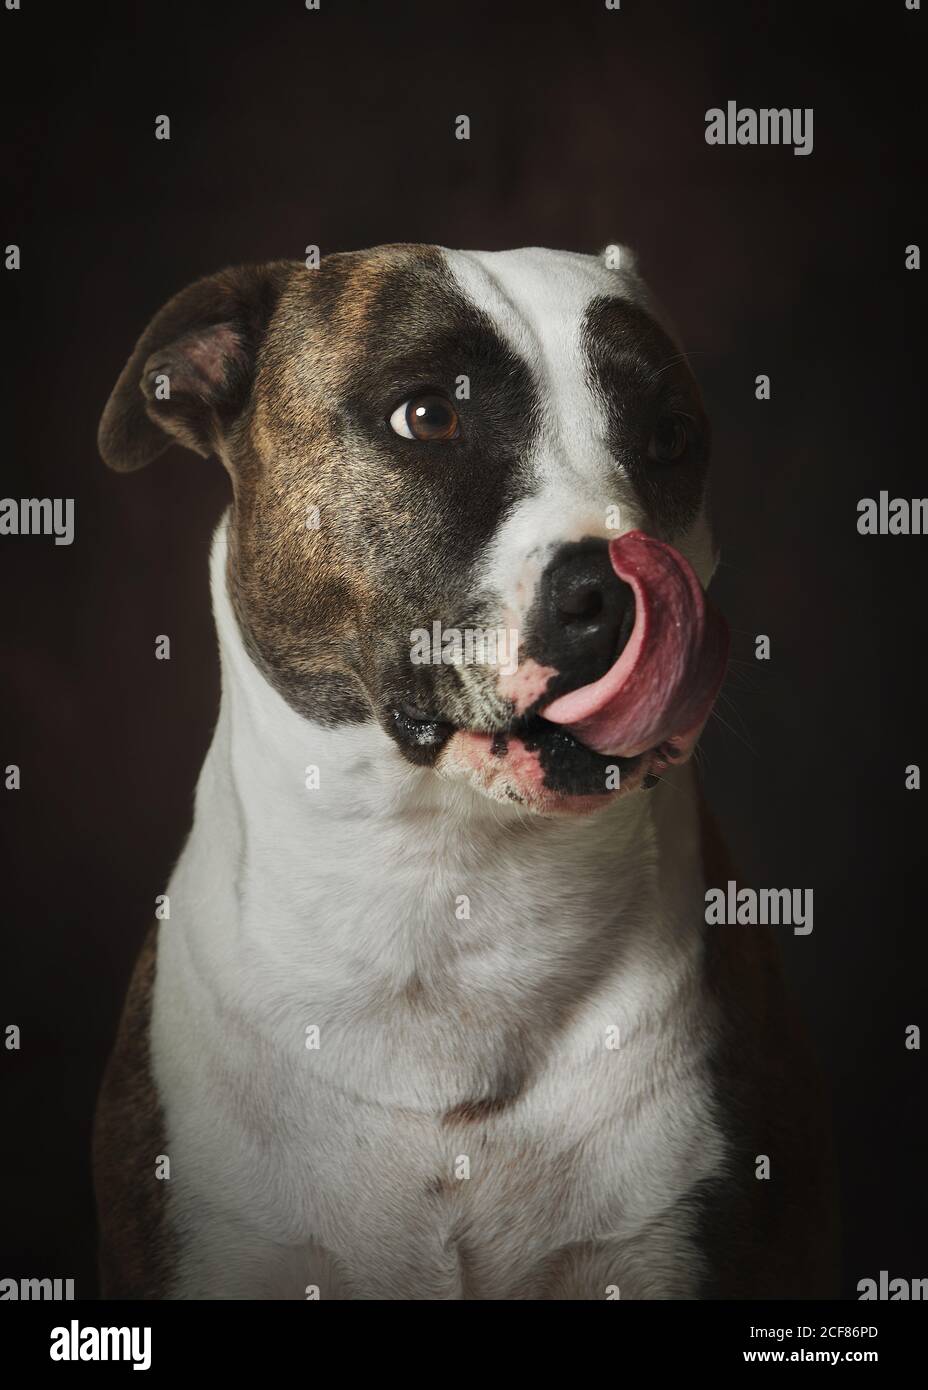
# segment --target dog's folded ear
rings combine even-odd
[[[159,311],[139,340],[115,386],[104,411],[98,431],[98,447],[105,462],[116,471],[131,471],[145,466],[175,441],[203,455],[210,454],[248,399],[258,351],[286,280],[293,272],[292,262],[276,262],[265,265],[230,268],[186,287]]]

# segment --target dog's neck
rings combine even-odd
[[[259,952],[268,949],[296,980],[330,981],[356,969],[373,987],[400,990],[416,984],[464,992],[486,988],[514,1007],[519,993],[546,990],[575,996],[600,978],[663,949],[665,964],[686,937],[675,912],[681,874],[658,872],[662,841],[675,836],[674,865],[686,867],[691,835],[689,782],[684,769],[677,784],[620,799],[592,817],[545,818],[496,802],[407,762],[375,722],[332,729],[312,724],[290,708],[247,655],[228,595],[225,546],[220,527],[212,556],[213,600],[222,656],[223,708],[198,789],[197,819],[211,823],[211,854],[224,856],[226,878],[235,884],[224,909],[237,915],[239,931]]]

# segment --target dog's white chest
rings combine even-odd
[[[706,1068],[687,964],[671,961],[659,972],[633,951],[619,978],[589,992],[580,1008],[567,1005],[578,987],[565,964],[564,991],[532,989],[532,973],[561,930],[529,914],[521,963],[511,938],[497,949],[475,937],[439,985],[428,983],[431,962],[398,990],[372,989],[363,929],[341,934],[334,902],[323,954],[288,971],[286,937],[271,952],[255,947],[247,927],[230,930],[222,909],[188,936],[181,908],[203,868],[196,836],[171,888],[177,915],[162,936],[154,1021],[156,1070],[166,1105],[174,1219],[183,1236],[179,1295],[359,1298],[561,1298],[693,1296],[700,1271],[683,1197],[720,1167],[723,1145],[710,1117]],[[359,949],[353,976],[342,950],[352,938]]]

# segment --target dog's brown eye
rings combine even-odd
[[[656,462],[667,463],[676,461],[684,455],[690,442],[690,420],[680,413],[673,413],[662,417],[650,439],[647,452],[649,457]]]
[[[459,418],[451,403],[442,396],[432,394],[415,397],[397,407],[391,414],[389,422],[394,431],[401,437],[423,441],[447,441],[456,438],[459,433]]]

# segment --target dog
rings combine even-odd
[[[669,1299],[811,1297],[832,1293],[834,1228],[826,1106],[802,1026],[787,998],[770,932],[759,926],[706,926],[706,889],[734,878],[690,761],[726,669],[726,624],[705,593],[717,561],[705,505],[711,429],[689,364],[627,251],[593,256],[537,249],[482,253],[403,244],[325,257],[315,270],[291,261],[227,270],[185,288],[154,317],[118,379],[99,426],[101,457],[116,471],[141,469],[173,443],[222,460],[233,498],[212,542],[211,581],[223,676],[219,722],[198,783],[192,829],[138,963],[98,1102],[94,1143],[104,1297],[179,1299]]]

